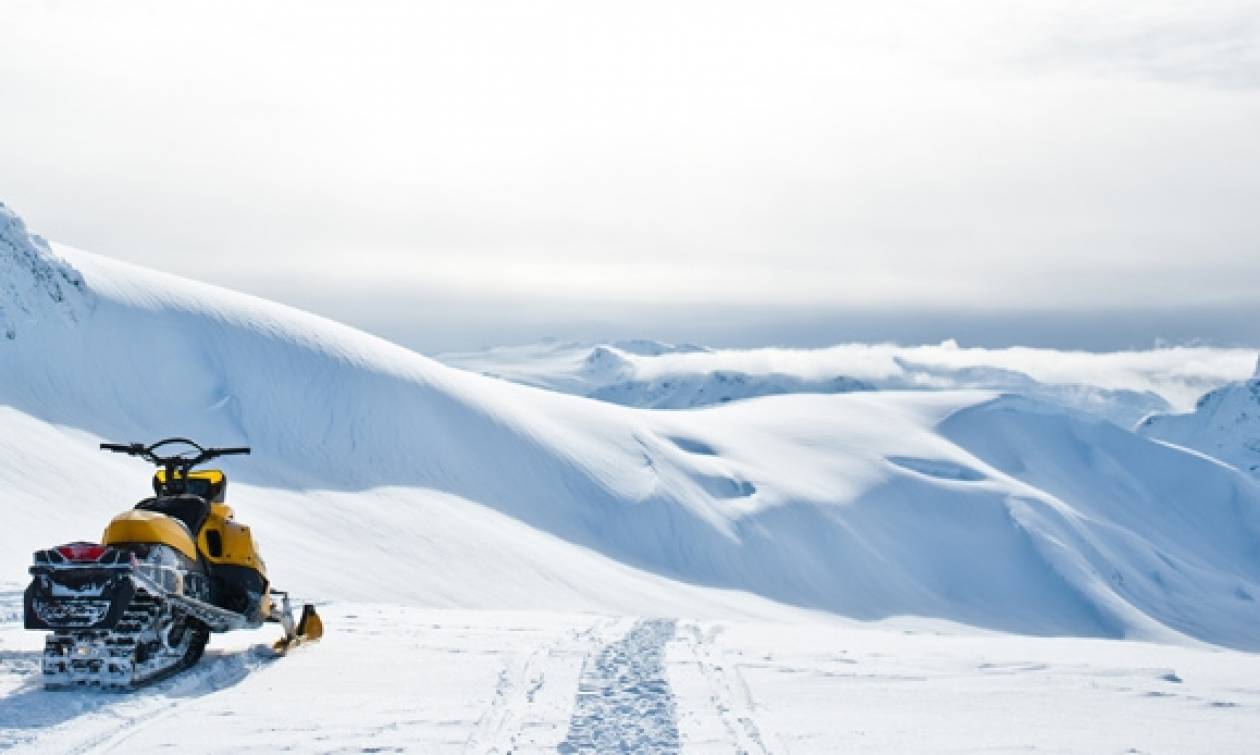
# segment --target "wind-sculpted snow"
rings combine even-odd
[[[249,444],[255,455],[227,464],[236,511],[258,531],[276,584],[325,598],[464,607],[602,610],[654,615],[769,615],[789,605],[867,621],[915,615],[1005,631],[1175,640],[1182,635],[1241,647],[1260,648],[1257,485],[1223,466],[1044,402],[999,398],[986,391],[894,391],[770,396],[692,412],[645,411],[469,374],[321,318],[250,297],[57,247],[82,275],[94,305],[76,322],[33,320],[23,337],[0,345],[0,473],[9,525],[0,532],[0,571],[19,583],[30,552],[55,540],[95,537],[107,517],[144,494],[148,475],[140,464],[96,453],[95,443],[185,435],[221,445]]]
[[[1137,606],[1145,616],[1133,616],[1125,623],[1140,624],[1152,619],[1190,635],[1204,637],[1207,626],[1217,643],[1260,649],[1260,635],[1242,617],[1260,615],[1257,604],[1260,581],[1260,507],[1255,483],[1207,459],[1153,442],[1135,441],[1134,435],[1103,421],[1051,411],[1018,398],[1006,398],[959,412],[942,423],[940,431],[993,469],[1029,486],[1039,494],[1012,498],[1010,512],[1013,524],[1033,535],[1035,546],[1049,565],[1088,592],[1094,604],[1120,615]],[[1202,598],[1192,611],[1184,598],[1196,593]]]

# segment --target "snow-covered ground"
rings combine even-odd
[[[644,410],[470,374],[313,315],[32,239],[7,211],[0,224],[6,337],[0,340],[0,480],[6,525],[0,530],[0,744],[45,751],[152,751],[192,741],[198,750],[411,751],[694,751],[977,750],[1248,752],[1260,729],[1260,484],[1231,467],[1036,396],[953,389],[783,394],[685,412]],[[199,669],[137,694],[51,693],[38,688],[39,635],[19,629],[24,570],[32,549],[97,535],[108,517],[146,493],[148,471],[137,462],[97,452],[100,440],[149,440],[178,433],[220,445],[249,444],[255,455],[227,462],[229,500],[260,537],[274,583],[320,603],[329,632],[322,642],[274,662],[255,650],[275,633],[217,636]],[[1222,352],[1130,384],[1098,385],[1112,391],[1231,377],[1237,354]],[[621,344],[620,354],[653,352],[646,344]]]
[[[904,347],[887,344],[847,344],[817,349],[714,349],[641,340],[594,344],[555,341],[438,355],[438,359],[450,365],[527,384],[631,406],[671,409],[692,408],[759,396],[804,392],[824,394],[876,389],[917,390],[981,389],[1021,395],[1103,417],[1128,428],[1150,413],[1189,409],[1201,394],[1247,376],[1255,359],[1254,350],[1183,347],[1112,353],[1069,352],[1034,348],[964,348],[951,341],[935,346]]]
[[[448,610],[346,603],[323,608],[333,630],[321,643],[272,661],[262,649],[265,632],[225,636],[194,671],[133,695],[47,693],[29,682],[37,664],[38,638],[11,628],[0,631],[0,745],[21,752],[159,752],[177,748],[202,752],[623,752],[922,752],[1253,753],[1260,696],[1260,657],[1217,650],[1130,642],[855,627],[837,622],[783,623],[647,618],[597,614]]]

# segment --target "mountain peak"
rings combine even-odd
[[[55,314],[75,320],[84,294],[84,281],[79,272],[55,254],[43,238],[28,231],[22,218],[0,202],[0,332],[1,340],[16,340],[19,326],[37,321],[49,314]]]

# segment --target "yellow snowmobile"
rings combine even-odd
[[[146,498],[108,523],[100,543],[75,542],[36,552],[24,604],[26,629],[50,630],[41,664],[46,688],[97,686],[109,689],[133,689],[194,665],[202,654],[210,633],[257,627],[264,622],[281,623],[285,634],[273,647],[281,654],[294,644],[322,636],[322,620],[308,603],[295,623],[287,593],[272,589],[249,528],[237,522],[225,501],[227,478],[221,470],[193,468],[221,456],[251,453],[249,448],[205,448],[185,438],[169,438],[153,444],[101,444],[101,449],[143,458],[159,467],[153,478],[154,497]],[[173,455],[158,455],[158,449],[175,444],[190,449]]]

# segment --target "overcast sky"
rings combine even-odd
[[[1110,347],[1149,346],[1157,338],[1260,346],[1260,2],[817,2],[663,2],[71,2],[0,0],[0,195],[37,233],[74,246],[296,304],[431,352],[537,338],[636,335],[713,343],[825,343],[851,339]]]

